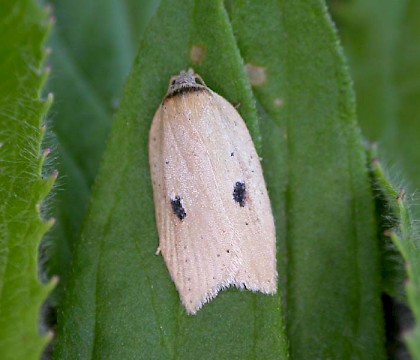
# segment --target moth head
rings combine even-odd
[[[197,74],[191,68],[187,71],[182,71],[177,75],[171,77],[169,84],[168,90],[165,98],[170,97],[188,90],[191,89],[199,89],[206,88],[205,84],[201,77]]]

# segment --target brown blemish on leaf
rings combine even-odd
[[[282,106],[284,102],[283,99],[279,98],[275,98],[274,101],[274,106],[278,108]]]
[[[245,64],[245,71],[248,77],[249,83],[253,86],[258,86],[263,84],[266,80],[266,69],[263,67],[258,66],[251,64],[247,63],[249,64]]]
[[[193,45],[190,51],[190,57],[192,62],[195,63],[201,63],[204,58],[206,52],[206,48],[202,45]]]

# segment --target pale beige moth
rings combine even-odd
[[[194,314],[207,302],[216,296],[220,290],[232,286],[273,295],[277,288],[275,229],[270,203],[258,155],[244,121],[234,107],[226,100],[208,88],[199,76],[190,70],[172,78],[167,93],[154,116],[149,135],[149,156],[157,226],[159,237],[159,249],[188,314]]]

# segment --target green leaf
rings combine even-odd
[[[292,359],[350,359],[384,359],[384,340],[379,281],[379,253],[375,235],[374,211],[364,152],[356,123],[354,95],[337,37],[322,1],[287,0],[258,2],[237,0],[230,2],[230,13],[239,48],[249,69],[262,68],[266,76],[265,81],[256,83],[253,90],[261,109],[263,144],[263,163],[278,226],[279,255],[282,265],[283,285],[286,289],[287,324]]]
[[[225,97],[233,104],[241,104],[240,111],[258,145],[258,124],[252,95],[244,74],[242,62],[235,44],[228,19],[221,1],[166,1],[162,4],[141,42],[139,54],[125,87],[120,108],[113,125],[112,133],[96,185],[81,238],[77,248],[70,285],[67,291],[66,301],[59,314],[59,325],[55,358],[160,358],[164,359],[176,357],[184,359],[211,358],[285,358],[287,354],[282,322],[282,314],[279,296],[270,296],[235,290],[225,291],[193,317],[187,317],[161,257],[154,255],[158,242],[154,214],[147,152],[148,132],[153,115],[165,93],[170,76],[191,66],[204,78],[208,86]],[[203,59],[193,61],[190,57],[191,49],[195,46],[205,50]]]
[[[0,351],[1,359],[38,359],[51,334],[40,334],[40,316],[41,306],[56,281],[55,279],[46,285],[39,282],[38,249],[41,238],[54,222],[41,219],[41,204],[52,187],[57,174],[42,176],[42,167],[49,150],[42,151],[41,144],[44,131],[43,120],[52,101],[52,97],[43,100],[40,95],[48,72],[41,67],[47,53],[42,47],[51,25],[46,9],[41,9],[32,0],[21,0],[9,2],[3,2],[0,14],[0,200]]]
[[[372,161],[371,165],[375,188],[377,197],[381,198],[388,204],[387,211],[382,214],[385,217],[395,219],[389,228],[387,234],[392,240],[404,259],[408,278],[405,282],[405,287],[408,303],[416,321],[415,326],[404,334],[404,338],[412,355],[413,359],[420,359],[420,328],[419,324],[420,318],[420,248],[418,242],[418,229],[413,223],[410,205],[410,197],[406,195],[403,189],[398,190],[388,179],[381,165],[376,156],[376,151],[372,149],[371,156]]]
[[[110,128],[112,114],[118,105],[123,83],[132,65],[138,44],[138,37],[156,6],[156,0],[144,0],[140,2],[135,0],[103,0],[98,7],[98,2],[93,0],[73,1],[54,1],[54,11],[58,24],[49,43],[53,50],[51,60],[54,75],[48,83],[49,90],[55,94],[57,100],[53,107],[53,114],[55,137],[52,141],[57,149],[59,170],[61,175],[59,182],[60,189],[54,200],[57,211],[57,223],[51,235],[55,243],[47,249],[49,259],[46,265],[49,275],[59,274],[61,280],[58,290],[62,291],[66,283],[74,245],[79,234],[84,214],[89,200],[91,188],[101,160]]]

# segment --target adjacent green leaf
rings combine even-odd
[[[387,233],[390,237],[402,255],[406,263],[406,268],[408,279],[405,283],[405,287],[408,303],[413,313],[416,323],[415,327],[407,332],[404,337],[413,358],[414,359],[420,359],[420,326],[418,325],[420,320],[420,249],[418,241],[418,229],[413,223],[411,212],[409,204],[410,199],[405,193],[404,189],[397,189],[387,178],[376,156],[374,150],[371,155],[372,161],[371,165],[377,196],[385,200],[388,205],[387,211],[382,214],[383,216],[394,220]]]
[[[51,25],[45,10],[40,8],[31,0],[19,0],[17,1],[3,2],[0,14],[0,197],[0,355],[2,359],[38,359],[51,335],[40,334],[40,313],[42,304],[54,285],[55,279],[46,286],[39,281],[38,250],[40,239],[53,223],[43,221],[40,215],[41,203],[50,190],[56,177],[56,173],[43,180],[42,173],[42,166],[48,151],[43,153],[41,147],[42,137],[45,130],[42,123],[53,98],[41,99],[40,95],[47,73],[41,67],[46,54],[42,47]]]
[[[382,291],[396,301],[402,303],[406,303],[404,284],[406,273],[404,265],[404,260],[400,253],[388,234],[389,229],[398,226],[399,219],[389,210],[389,201],[383,196],[379,196],[380,194],[376,180],[373,174],[371,174],[372,187],[374,191],[375,199],[376,217],[378,226],[377,231],[377,236],[379,241],[381,252],[381,273]],[[390,313],[385,313],[385,319],[395,316]],[[370,152],[368,157],[371,157]],[[387,306],[385,301],[384,306]],[[386,332],[388,336],[389,331]],[[398,339],[393,339],[393,341]]]
[[[373,202],[366,166],[364,151],[356,124],[354,97],[351,84],[335,32],[322,1],[285,0],[264,2],[233,0],[230,4],[230,13],[239,48],[255,84],[253,90],[261,109],[263,144],[263,163],[278,226],[281,272],[286,289],[287,325],[292,359],[384,359],[384,339],[379,280],[379,253],[376,239]],[[258,71],[265,74],[265,80],[259,82]]]
[[[170,76],[191,66],[203,77],[209,87],[224,96],[233,104],[241,103],[240,110],[257,144],[259,139],[257,119],[251,92],[243,71],[242,61],[237,50],[227,17],[221,0],[208,2],[196,0],[173,1],[165,0],[144,36],[137,59],[125,87],[120,109],[113,125],[112,133],[96,185],[86,222],[76,253],[70,286],[67,290],[66,302],[59,314],[59,332],[55,354],[56,359],[92,358],[157,359],[179,358],[184,359],[252,358],[285,358],[287,354],[282,322],[282,313],[279,295],[271,296],[236,290],[225,291],[193,317],[186,316],[162,259],[154,255],[158,242],[154,218],[147,150],[148,132],[153,115],[165,93]],[[190,57],[192,47],[203,49],[202,58]]]

